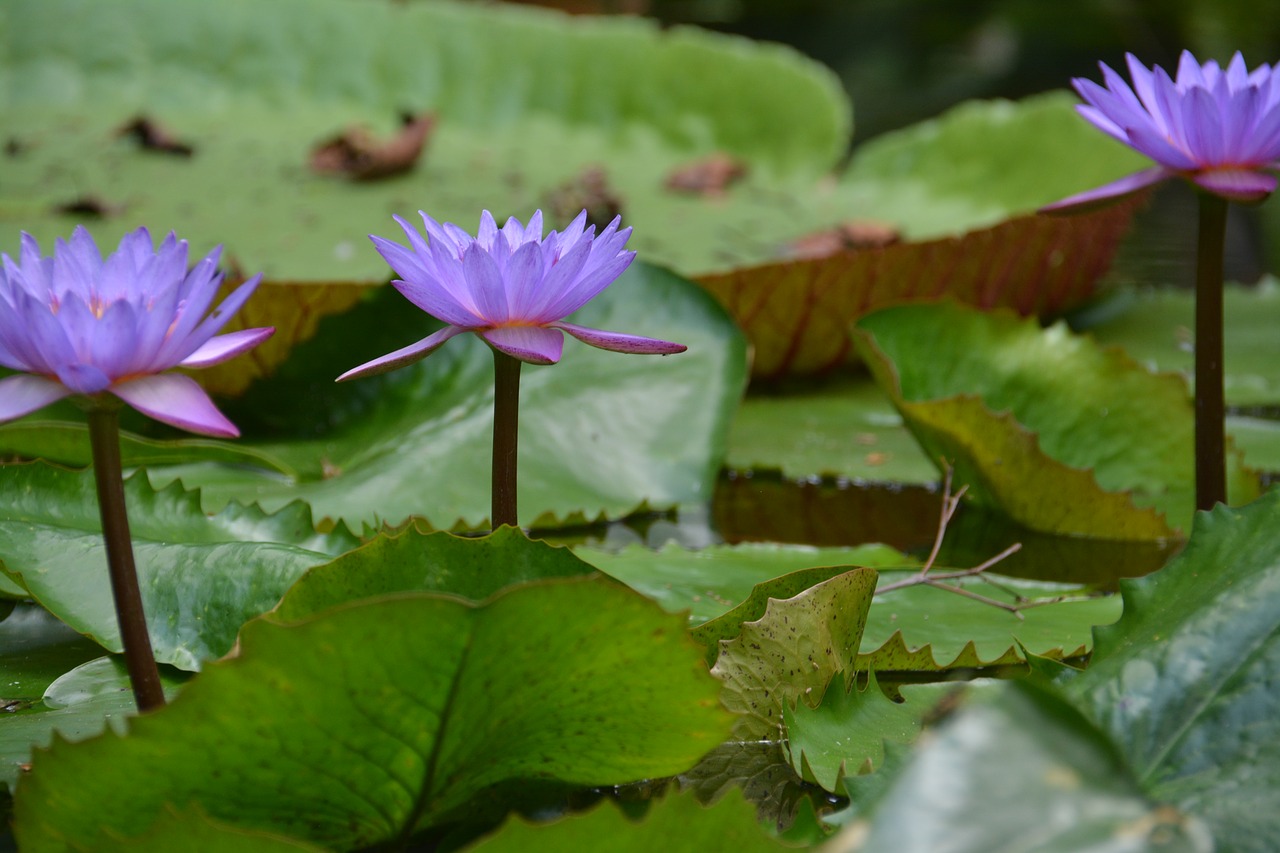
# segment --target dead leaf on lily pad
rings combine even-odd
[[[623,201],[617,190],[609,185],[605,168],[599,165],[586,166],[577,176],[547,194],[547,206],[554,222],[568,225],[582,210],[587,210],[587,223],[602,231],[616,217],[623,213]]]
[[[701,276],[696,280],[724,305],[745,331],[754,348],[753,377],[765,379],[826,372],[855,360],[848,326],[869,312],[896,304],[936,301],[947,297],[981,308],[1010,307],[1022,315],[1055,316],[1094,297],[1097,280],[1106,272],[1133,215],[1146,198],[1142,196],[1075,217],[1021,216],[955,237],[850,250],[823,257],[787,260]]]
[[[706,157],[683,165],[669,173],[665,182],[666,189],[678,192],[714,197],[720,196],[733,184],[745,177],[748,172],[747,164],[741,160],[723,152],[716,152]]]
[[[138,115],[118,130],[117,135],[134,139],[139,145],[144,150],[184,157],[191,157],[194,153],[193,146],[180,140],[167,128],[148,116]]]
[[[417,115],[403,115],[403,128],[389,140],[379,139],[363,127],[350,127],[338,135],[316,145],[312,150],[309,164],[312,170],[321,174],[341,175],[357,181],[382,179],[413,170],[436,123],[435,113],[428,112]]]

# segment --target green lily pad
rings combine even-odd
[[[299,503],[269,515],[254,507],[231,505],[211,518],[201,509],[198,495],[174,485],[159,491],[152,489],[144,475],[136,474],[124,482],[143,603],[157,660],[190,670],[229,651],[242,622],[271,608],[291,583],[305,571],[358,544],[344,527],[324,535],[315,531],[309,510]],[[92,471],[70,471],[38,463],[0,467],[0,554],[5,555],[1,569],[63,621],[111,651],[122,651],[108,575]]]
[[[13,709],[37,702],[47,686],[59,676],[78,665],[101,655],[101,647],[71,629],[47,611],[35,604],[19,602],[9,616],[0,623],[0,670],[5,676],[0,685],[0,706]]]
[[[629,819],[612,803],[603,803],[585,814],[567,817],[550,824],[535,824],[520,818],[513,818],[499,830],[467,850],[488,853],[564,850],[590,850],[605,853],[641,853],[661,849],[731,849],[745,853],[762,853],[794,848],[772,837],[757,821],[754,808],[737,792],[731,792],[711,806],[704,808],[692,794],[670,795],[652,805],[640,820]]]
[[[725,257],[768,255],[792,215],[778,204],[779,194],[802,199],[847,147],[851,110],[834,73],[792,51],[682,27],[667,32],[639,18],[587,21],[510,7],[480,8],[464,3],[371,4],[357,0],[285,0],[267,5],[237,0],[214,9],[200,2],[129,0],[109,11],[70,3],[21,2],[6,9],[6,24],[24,37],[6,57],[4,72],[25,82],[0,100],[5,136],[17,139],[22,151],[0,185],[4,218],[47,240],[70,232],[71,220],[53,209],[83,196],[98,198],[109,213],[97,230],[104,245],[141,221],[176,230],[197,244],[223,242],[242,269],[286,281],[382,281],[387,268],[363,236],[395,229],[390,213],[408,214],[429,203],[436,218],[474,225],[482,206],[504,216],[552,206],[554,193],[590,166],[602,165],[644,256],[687,272],[725,264]],[[355,124],[390,138],[402,111],[436,111],[436,126],[415,169],[380,181],[352,182],[308,170],[310,149]],[[740,158],[750,169],[727,216],[720,201],[666,189],[668,172],[714,151]],[[188,158],[144,150],[117,131],[142,113],[195,150]],[[81,25],[72,33],[62,26],[72,14]],[[228,64],[228,55],[254,59]]]
[[[921,746],[885,792],[833,844],[857,837],[862,851],[885,853],[906,849],[985,853],[992,850],[1022,849],[1059,853],[1101,849],[1118,853],[1208,853],[1212,848],[1198,819],[1149,799],[1112,745],[1073,708],[1054,694],[1011,686],[988,701],[971,703]],[[1017,803],[1017,808],[991,808],[991,803]]]
[[[878,593],[870,605],[855,668],[876,670],[883,679],[926,678],[958,669],[996,669],[1010,666],[1025,673],[1025,651],[1055,659],[1081,657],[1091,649],[1093,626],[1112,624],[1121,615],[1120,597],[1100,595],[1076,586],[1008,578],[994,575],[944,581],[988,600],[982,601],[920,583]],[[917,572],[901,568],[916,562],[885,546],[873,545],[847,549],[757,544],[713,547],[694,551],[668,546],[657,552],[634,546],[613,555],[579,547],[578,555],[674,612],[689,611],[694,637],[707,646],[708,664],[714,663],[722,642],[741,636],[744,623],[762,618],[772,600],[790,599],[856,566],[878,569],[880,590],[911,580]],[[933,574],[945,574],[947,569],[938,567]]]
[[[817,386],[785,389],[777,393],[752,392],[747,395],[734,418],[725,465],[736,470],[776,469],[789,478],[824,476],[903,483],[931,483],[937,480],[937,466],[924,454],[885,393],[868,376],[841,377]]]
[[[310,853],[324,853],[324,848],[272,833],[240,829],[210,818],[197,807],[182,812],[168,805],[160,818],[141,835],[125,839],[104,837],[95,840],[99,853],[166,853],[177,849],[198,850],[202,853]]]
[[[8,715],[0,729],[0,787],[5,786],[12,790],[30,763],[33,750],[46,748],[53,742],[55,733],[64,741],[77,742],[98,735],[109,727],[115,732],[125,732],[126,721],[137,714],[135,699],[124,663],[120,658],[98,656],[70,669],[49,683],[40,700],[31,706]],[[160,667],[161,684],[166,696],[172,699],[185,681],[185,675],[167,667]]]
[[[875,570],[862,568],[841,573],[787,600],[770,600],[761,619],[743,624],[737,638],[720,642],[719,656],[711,672],[723,681],[722,703],[739,715],[734,726],[734,738],[777,738],[782,724],[782,708],[801,700],[816,705],[828,685],[839,674],[844,685],[850,684],[855,672],[855,662],[876,579]]]
[[[593,566],[577,558],[570,549],[527,539],[522,532],[506,526],[485,537],[465,538],[424,529],[416,520],[407,529],[390,536],[380,535],[359,548],[306,572],[297,580],[271,612],[274,620],[296,621],[342,603],[404,591],[444,592],[478,602],[508,586],[538,579],[581,576],[595,572]]]
[[[1082,675],[1066,682],[1069,693],[1113,740],[1150,797],[1206,821],[1221,849],[1262,850],[1280,833],[1277,793],[1280,789],[1280,648],[1274,605],[1280,590],[1280,542],[1274,534],[1280,519],[1280,493],[1272,491],[1250,505],[1198,514],[1186,549],[1160,573],[1124,584],[1125,615],[1116,625],[1098,632],[1093,664]]]
[[[240,827],[274,832],[332,848],[346,849],[405,839],[415,830],[438,824],[490,786],[508,780],[534,778],[600,786],[674,774],[687,768],[728,733],[729,720],[681,620],[611,582],[598,578],[538,582],[511,588],[479,607],[451,598],[413,592],[349,605],[290,626],[257,619],[244,627],[236,656],[210,665],[167,707],[134,720],[126,737],[110,734],[78,744],[59,743],[35,755],[33,772],[20,783],[15,802],[15,835],[24,851],[91,849],[102,832],[136,836],[158,819],[166,802],[195,802],[214,819]]]
[[[884,763],[886,742],[909,744],[919,734],[923,718],[933,710],[935,703],[955,688],[949,685],[915,686],[903,690],[907,698],[894,702],[881,691],[872,672],[865,684],[856,684],[847,690],[833,681],[816,708],[802,702],[793,707],[783,706],[783,716],[787,734],[786,751],[793,767],[805,780],[815,782],[830,792],[841,792],[843,778],[871,773]]]
[[[296,350],[277,381],[249,391],[239,404],[258,406],[266,423],[228,411],[245,428],[244,444],[286,461],[299,475],[295,478],[210,462],[147,469],[156,485],[179,479],[189,487],[200,487],[206,508],[215,510],[232,500],[274,509],[301,498],[319,515],[360,525],[398,524],[410,515],[423,516],[438,528],[480,527],[489,514],[492,405],[492,358],[490,349],[472,335],[462,336],[417,365],[385,376],[334,386],[332,380],[340,371],[429,333],[434,323],[389,287],[355,316],[329,318],[311,343]],[[745,351],[741,336],[711,299],[689,283],[657,268],[634,263],[624,277],[575,315],[575,323],[652,335],[687,344],[689,352],[665,358],[629,356],[570,343],[560,365],[524,369],[521,388],[519,488],[522,523],[544,525],[626,514],[641,505],[666,506],[707,500],[712,491],[731,417],[745,380]],[[331,405],[332,431],[319,437],[311,414]],[[387,326],[416,329],[391,342],[383,337]],[[295,410],[289,402],[302,398],[307,401]]]
[[[956,468],[956,484],[967,484],[973,498],[998,507],[1021,524],[1036,530],[1122,540],[1168,538],[1172,531],[1150,506],[1168,515],[1172,525],[1183,525],[1193,509],[1192,406],[1184,383],[1176,376],[1149,373],[1119,350],[1104,350],[1060,325],[1046,330],[1008,314],[985,314],[951,305],[892,308],[860,320],[854,337],[877,378],[932,457],[949,459]],[[1249,492],[1249,477],[1233,471],[1237,494]]]

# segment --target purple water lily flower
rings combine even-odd
[[[527,225],[512,217],[499,229],[489,211],[483,211],[475,238],[452,223],[441,224],[421,211],[429,242],[405,219],[394,217],[407,235],[411,248],[371,234],[375,247],[402,279],[392,282],[401,293],[422,310],[449,324],[429,337],[345,372],[338,381],[386,372],[421,360],[458,333],[474,332],[496,350],[524,362],[543,365],[556,363],[562,355],[563,331],[595,347],[626,353],[669,354],[685,351],[684,345],[649,338],[593,329],[565,322],[565,318],[601,292],[629,266],[636,253],[624,249],[632,228],[619,229],[620,216],[596,236],[594,226],[587,227],[585,210],[562,232],[552,231],[543,238],[541,210],[534,213]]]
[[[1224,70],[1213,60],[1200,65],[1190,52],[1182,52],[1175,82],[1161,67],[1145,68],[1133,55],[1126,55],[1133,89],[1110,67],[1100,64],[1107,88],[1085,79],[1073,79],[1074,86],[1087,103],[1076,107],[1082,116],[1103,131],[1156,161],[1156,166],[1047,206],[1044,211],[1056,211],[1090,205],[1127,195],[1171,177],[1184,177],[1206,192],[1234,201],[1260,201],[1276,189],[1277,179],[1272,172],[1280,169],[1280,66],[1262,65],[1250,72],[1238,51]]]
[[[156,250],[146,227],[125,235],[114,253],[104,260],[87,229],[78,226],[69,241],[58,240],[52,256],[44,257],[35,238],[23,232],[18,262],[0,254],[0,365],[21,373],[0,380],[0,422],[15,419],[65,397],[111,394],[154,419],[200,434],[235,438],[239,431],[214,405],[204,390],[188,376],[163,372],[175,367],[200,368],[220,363],[259,344],[273,333],[273,328],[247,329],[223,335],[216,334],[254,291],[261,276],[244,281],[214,312],[206,314],[223,278],[217,271],[220,246],[187,271],[188,244],[170,233]]]

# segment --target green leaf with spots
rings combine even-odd
[[[933,710],[934,705],[954,688],[948,685],[910,687],[902,691],[906,698],[893,701],[879,688],[873,671],[864,683],[855,684],[847,691],[838,681],[829,685],[818,707],[801,702],[794,707],[783,706],[783,718],[787,736],[785,747],[791,765],[806,781],[815,782],[830,792],[841,792],[844,778],[874,772],[884,763],[886,742],[908,744],[915,740],[920,731],[923,718]]]
[[[1198,514],[1187,547],[1160,573],[1122,585],[1126,613],[1116,625],[1098,632],[1093,662],[1083,674],[1067,681],[1068,693],[1113,740],[1147,795],[1206,821],[1222,850],[1265,851],[1280,834],[1280,634],[1275,604],[1280,593],[1280,493],[1272,491],[1250,505]]]
[[[328,533],[317,533],[307,506],[295,503],[269,515],[256,507],[230,505],[214,517],[204,514],[197,494],[175,484],[159,491],[152,488],[143,474],[134,474],[124,484],[142,596],[157,661],[192,670],[230,650],[241,623],[273,607],[285,590],[306,570],[359,544],[343,527]],[[38,463],[0,467],[0,568],[48,610],[110,651],[122,651],[108,575],[92,471],[70,471]]]
[[[304,573],[292,586],[271,613],[278,621],[295,621],[347,602],[407,591],[447,593],[475,601],[486,599],[505,587],[534,580],[580,576],[594,573],[594,568],[567,548],[529,539],[519,530],[506,526],[484,537],[460,537],[444,532],[434,532],[415,519],[404,531],[378,536],[361,547]]]
[[[762,618],[743,624],[738,637],[720,642],[718,659],[711,672],[724,682],[722,700],[726,708],[739,714],[733,731],[737,739],[777,737],[782,721],[782,708],[801,700],[815,705],[838,673],[844,685],[852,682],[859,645],[876,581],[876,571],[867,567],[844,572],[785,600],[770,600]]]
[[[110,734],[75,745],[60,742],[35,756],[33,772],[21,782],[15,801],[15,835],[25,853],[93,849],[104,831],[127,837],[147,830],[169,802],[194,802],[216,820],[244,828],[280,833],[330,848],[348,849],[401,840],[416,830],[439,824],[497,783],[522,779],[556,780],[581,785],[607,785],[678,774],[726,736],[731,722],[681,620],[605,578],[530,582],[504,591],[479,607],[451,597],[409,592],[340,607],[295,624],[250,621],[241,632],[237,655],[209,665],[168,707],[134,720],[126,737]]]
[[[702,806],[692,794],[671,794],[652,804],[640,819],[630,819],[613,803],[602,803],[586,814],[569,816],[549,824],[535,824],[521,818],[514,818],[494,833],[467,849],[479,853],[488,853],[566,850],[589,850],[604,853],[648,853],[655,850],[732,850],[744,853],[763,853],[793,848],[773,837],[757,821],[754,808],[735,790],[710,806]]]
[[[983,313],[948,304],[887,309],[865,318],[856,325],[855,340],[873,372],[931,458],[949,460],[955,468],[957,485],[968,485],[972,498],[996,506],[1029,529],[1121,540],[1168,538],[1173,533],[1161,514],[1175,527],[1185,524],[1193,508],[1193,422],[1191,401],[1180,377],[1148,372],[1119,350],[1104,349],[1058,325],[1047,329],[1004,313]],[[1247,498],[1258,483],[1235,467],[1232,473],[1235,494]]]

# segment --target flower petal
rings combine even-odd
[[[217,437],[239,437],[239,431],[215,406],[201,386],[189,377],[175,372],[144,377],[113,386],[111,392],[139,411],[157,420],[195,433]]]
[[[589,260],[586,273],[571,285],[563,290],[556,299],[540,312],[543,317],[558,319],[566,317],[591,300],[617,279],[627,268],[635,257],[635,253],[628,251],[621,253],[607,262],[593,269]]]
[[[479,325],[497,325],[507,322],[510,316],[505,284],[500,271],[494,261],[481,245],[474,244],[464,253],[462,269],[466,277],[468,291],[474,300],[480,321]]]
[[[189,356],[178,364],[187,368],[201,368],[220,363],[249,350],[270,337],[276,330],[272,327],[262,327],[242,330],[214,337],[208,340]]]
[[[477,332],[483,339],[496,349],[522,361],[534,364],[544,365],[553,364],[559,361],[563,347],[563,335],[555,329],[532,326],[506,326]]]
[[[33,412],[72,394],[72,391],[60,383],[41,377],[23,374],[0,379],[0,422],[12,420]]]
[[[662,340],[589,328],[563,322],[557,322],[550,325],[566,332],[581,341],[594,347],[619,352],[637,354],[658,354],[662,355],[679,353],[687,350],[687,346]]]
[[[421,360],[437,349],[449,339],[468,330],[454,325],[450,325],[415,343],[365,363],[345,372],[335,380],[339,382],[388,372]]]
[[[1244,169],[1216,169],[1203,171],[1190,176],[1191,181],[1206,191],[1233,201],[1246,202],[1255,202],[1263,200],[1277,188],[1277,178],[1273,175],[1263,172]]]
[[[152,365],[148,365],[148,369],[155,371],[164,370],[185,359],[195,352],[219,331],[243,305],[256,289],[262,279],[260,273],[241,284],[228,296],[193,329],[182,338],[178,338],[176,329],[172,338],[165,342]]]
[[[1161,166],[1156,166],[1130,175],[1097,188],[1077,194],[1040,208],[1039,213],[1076,213],[1095,208],[1153,185],[1172,176],[1174,172]]]

